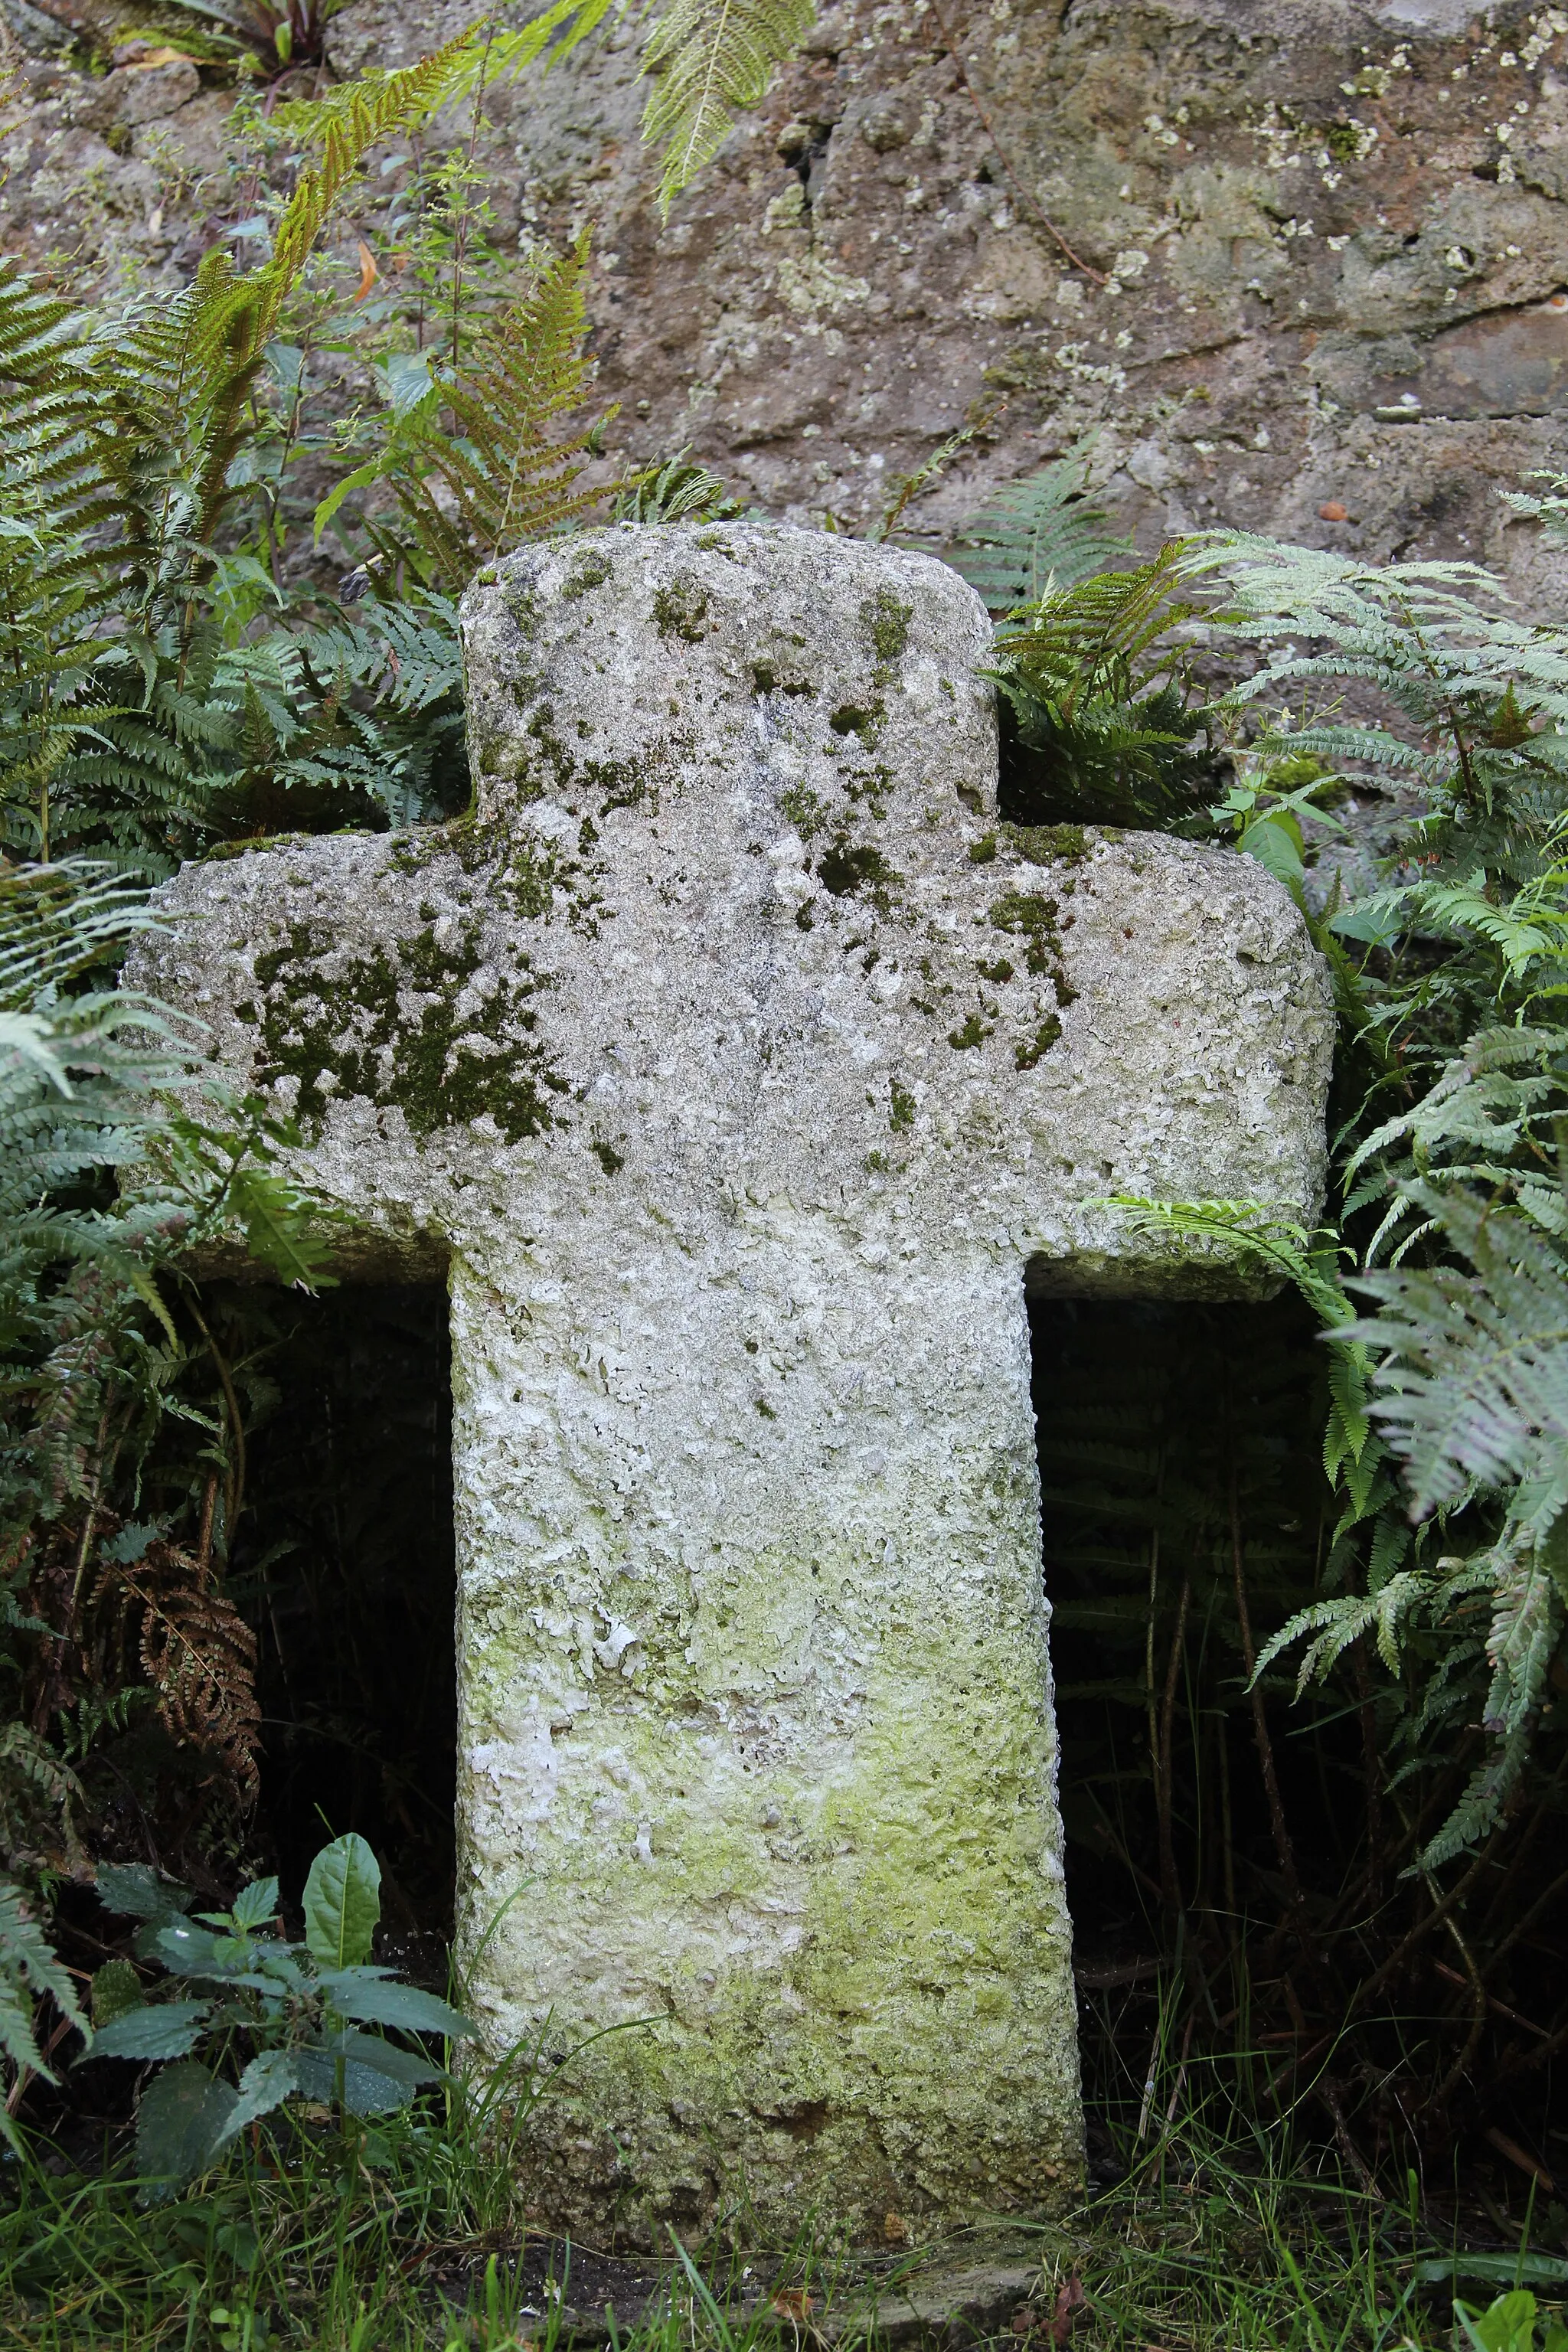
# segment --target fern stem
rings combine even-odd
[[[68,1635],[73,1634],[79,1620],[80,1597],[89,1559],[97,1516],[105,1481],[104,1451],[107,1444],[110,1405],[106,1402],[100,1414],[93,1448],[93,1476],[76,1561],[68,1623],[63,1630]]]
[[[1463,1963],[1475,2000],[1469,2032],[1461,2051],[1432,2095],[1429,2105],[1440,2114],[1455,2090],[1467,2074],[1479,2047],[1487,2021],[1489,2004],[1483,1976],[1456,1920],[1450,1915],[1445,1923]],[[1424,1873],[1430,1892],[1435,1893],[1428,1874]]]
[[[1245,1667],[1248,1680],[1255,1736],[1270,1819],[1273,1840],[1290,1910],[1300,1916],[1303,1903],[1294,1852],[1286,1822],[1262,1692],[1255,1680],[1256,1653],[1247,1602],[1236,1461],[1227,1413],[1228,1501],[1235,1592]]]
[[[194,1299],[188,1302],[191,1313],[211,1355],[224,1395],[231,1438],[232,1462],[225,1467],[225,1553],[231,1552],[244,1496],[247,1471],[247,1453],[243,1421],[230,1368]],[[203,1559],[205,1566],[205,1540],[209,1530],[205,1517]]]
[[[1384,1830],[1381,1763],[1378,1751],[1375,1715],[1363,1638],[1352,1644],[1352,1664],[1358,1692],[1358,1710],[1363,1748],[1363,1771],[1368,1857],[1366,1878],[1369,1901],[1374,1910],[1382,1906],[1384,1861],[1383,1851]]]
[[[1376,1969],[1355,1987],[1346,2010],[1346,2021],[1388,1981],[1420,1943],[1442,1923],[1470,1890],[1489,1859],[1503,1824],[1498,1824],[1462,1877],[1436,1904],[1435,1909],[1410,1929]]]
[[[1156,1792],[1161,1882],[1167,1906],[1177,1912],[1181,1907],[1181,1895],[1174,1857],[1172,1794],[1173,1731],[1175,1704],[1192,1595],[1191,1576],[1184,1575],[1177,1610],[1177,1618],[1164,1684],[1156,1764]]]
[[[1151,1766],[1158,1801],[1160,1786],[1160,1754],[1155,1692],[1154,1659],[1159,1557],[1159,1530],[1157,1522],[1151,1528],[1149,1593],[1144,1650],[1145,1708]],[[1158,1501],[1158,1482],[1156,1487],[1156,1506]]]
[[[459,366],[460,309],[470,211],[471,178],[482,114],[482,105],[496,25],[493,16],[489,21],[476,79],[466,161],[462,204],[454,247],[454,268],[451,317],[451,364],[455,373]]]

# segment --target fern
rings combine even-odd
[[[546,263],[523,299],[486,320],[466,362],[445,373],[430,367],[428,394],[390,417],[381,452],[337,487],[316,512],[318,538],[349,489],[385,481],[403,519],[401,535],[369,521],[384,568],[412,559],[442,591],[457,594],[480,565],[546,530],[560,528],[596,502],[600,492],[574,488],[591,433],[552,440],[550,427],[583,399],[586,235],[569,252]]]
[[[993,614],[1009,614],[1128,563],[1133,553],[1131,541],[1109,530],[1107,515],[1087,495],[1087,465],[1083,455],[1072,454],[1020,481],[1004,486],[959,531],[945,558],[976,589]]]
[[[731,496],[723,481],[707,467],[689,461],[684,448],[656,469],[651,467],[632,478],[619,491],[613,510],[613,520],[647,525],[681,521],[711,521],[733,519],[744,512],[744,502]]]
[[[1013,816],[1021,823],[1089,822],[1203,827],[1218,782],[1213,714],[1194,698],[1187,626],[1205,608],[1183,592],[1201,559],[1186,543],[1176,542],[1146,565],[1049,590],[1036,604],[1013,614],[998,632],[990,676],[1005,699],[1022,756],[1012,761]]]
[[[230,1599],[216,1585],[210,1560],[155,1537],[139,1545],[133,1532],[129,1545],[122,1539],[107,1544],[91,1599],[89,1622],[121,1651],[115,1679],[122,1675],[125,1645],[132,1644],[167,1731],[177,1744],[195,1746],[227,1777],[242,1804],[254,1801],[259,1789],[260,1709],[255,1686],[256,1637]]]
[[[1241,534],[1223,534],[1211,544],[1236,599],[1226,621],[1236,635],[1264,646],[1266,659],[1228,698],[1239,709],[1328,681],[1380,696],[1404,727],[1342,722],[1329,715],[1291,733],[1292,747],[1333,770],[1360,771],[1426,793],[1420,844],[1427,856],[1458,865],[1430,878],[1444,884],[1485,864],[1522,884],[1538,880],[1568,806],[1568,634],[1511,619],[1504,584],[1474,564],[1429,562],[1368,566],[1322,551],[1291,548]]]
[[[1379,1301],[1378,1315],[1351,1327],[1359,1341],[1384,1352],[1376,1381],[1384,1392],[1373,1408],[1408,1472],[1413,1510],[1421,1515],[1454,1504],[1477,1486],[1520,1489],[1516,1510],[1542,1540],[1568,1503],[1568,1267],[1538,1226],[1510,1208],[1492,1208],[1469,1192],[1415,1188],[1415,1199],[1474,1270],[1447,1266],[1369,1273],[1357,1285]]]
[[[656,78],[644,111],[643,136],[665,148],[658,187],[661,214],[667,216],[671,203],[717,152],[742,112],[761,103],[775,67],[796,48],[814,21],[814,0],[673,0],[654,27],[645,51],[645,69]]]
[[[0,1877],[0,2045],[13,2064],[52,2082],[56,2080],[37,2043],[34,2012],[37,2000],[45,1994],[53,1999],[66,2021],[90,2038],[90,2032],[78,2002],[71,1979],[31,1914],[26,1894],[16,1883]],[[0,2130],[15,2148],[17,2136],[5,2106],[0,2104]]]

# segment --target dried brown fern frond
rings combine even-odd
[[[128,1564],[111,1556],[103,1560],[91,1595],[90,1614],[122,1652],[133,1641],[142,1672],[154,1692],[159,1716],[173,1739],[210,1758],[244,1805],[254,1801],[259,1784],[260,1711],[255,1683],[257,1637],[218,1585],[210,1559],[156,1537]]]

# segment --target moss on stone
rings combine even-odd
[[[826,891],[836,897],[847,897],[868,887],[871,895],[885,904],[889,891],[900,883],[902,877],[889,866],[879,848],[870,844],[851,845],[847,835],[840,834],[817,863],[816,872]]]
[[[295,1113],[319,1125],[332,1097],[356,1097],[399,1110],[420,1142],[442,1128],[468,1126],[488,1114],[510,1144],[562,1123],[550,1096],[565,1093],[567,1086],[530,1035],[536,1015],[517,1006],[542,984],[523,959],[509,987],[458,1007],[482,961],[480,926],[465,919],[454,944],[442,946],[432,924],[406,940],[344,959],[329,978],[322,966],[332,956],[331,939],[306,923],[290,924],[283,943],[256,958],[257,998],[247,1008],[261,1032],[258,1077],[266,1087],[296,1080]]]
[[[914,608],[896,595],[889,588],[882,587],[862,605],[862,618],[876,656],[879,674],[879,682],[883,683],[900,663],[908,646]]]
[[[1026,943],[1026,962],[1030,972],[1043,975],[1055,968],[1058,942],[1058,901],[1043,895],[1032,893],[1007,893],[992,904],[989,919],[994,928],[1022,939]]]
[[[706,633],[703,625],[710,606],[707,593],[694,583],[679,580],[656,591],[652,603],[652,615],[660,635],[677,637],[689,643],[700,643]]]
[[[803,784],[787,786],[779,795],[780,811],[794,826],[803,841],[808,841],[828,821],[827,804],[810,788]]]
[[[989,914],[992,925],[1023,941],[1028,972],[1049,981],[1058,1011],[1043,1012],[1037,1026],[1015,1047],[1018,1068],[1033,1068],[1062,1034],[1059,1013],[1078,999],[1068,979],[1061,953],[1058,900],[1041,893],[1012,892],[994,901]],[[996,965],[977,965],[984,976],[999,982],[1011,970],[1005,959]]]
[[[1041,1023],[1033,1038],[1016,1049],[1016,1066],[1021,1070],[1034,1067],[1060,1038],[1063,1028],[1059,1016],[1050,1015]]]
[[[1004,828],[1009,840],[1022,856],[1036,864],[1081,865],[1089,859],[1093,845],[1084,826],[1064,823],[1060,824],[1027,827],[1009,824]]]
[[[574,601],[601,586],[610,578],[613,567],[606,554],[600,549],[591,549],[584,552],[573,566],[560,592],[563,600]]]
[[[884,703],[879,699],[867,707],[847,704],[836,708],[829,717],[829,727],[835,734],[843,737],[853,735],[868,749],[873,748],[879,737],[886,715]]]
[[[650,802],[657,812],[658,795],[650,772],[644,763],[584,757],[566,744],[556,732],[550,705],[542,703],[531,718],[525,733],[539,747],[536,772],[531,780],[531,797],[593,798],[598,802],[597,814],[601,819],[616,809]]]

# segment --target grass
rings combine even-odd
[[[520,2232],[505,2144],[479,2136],[472,2111],[456,2095],[425,2102],[342,2143],[318,2111],[283,2116],[275,2133],[255,2132],[217,2171],[174,2200],[147,2208],[112,2137],[96,2165],[70,2165],[43,2139],[30,2140],[0,2168],[0,2340],[47,2352],[258,2351],[302,2345],[316,2352],[491,2352],[529,2340],[549,2352],[563,2340],[563,2305],[574,2299],[559,2249],[551,2257],[564,2299],[543,2287],[544,2242]],[[1047,2351],[1068,2338],[1086,2352],[1416,2352],[1450,2342],[1456,2287],[1481,2304],[1518,2281],[1561,2297],[1568,2264],[1534,2241],[1530,2215],[1514,2249],[1461,2254],[1424,2210],[1413,2175],[1404,2200],[1348,2184],[1332,2157],[1299,2137],[1289,2116],[1267,2130],[1239,2103],[1240,2072],[1183,2063],[1179,2052],[1156,2048],[1153,2095],[1130,2095],[1100,2117],[1124,2176],[1061,2224],[1005,2224],[925,2246],[900,2264],[911,2276],[998,2248],[1038,2267],[1025,2305],[998,2322],[1005,2342]],[[853,2314],[865,2278],[855,2263],[805,2240],[773,2257],[739,2253],[721,2232],[667,2261],[670,2292],[662,2315],[616,2335],[616,2352],[752,2352],[764,2342],[798,2352],[827,2333],[841,2347],[867,2340]],[[1534,2338],[1515,2334],[1511,2352],[1531,2352]]]

